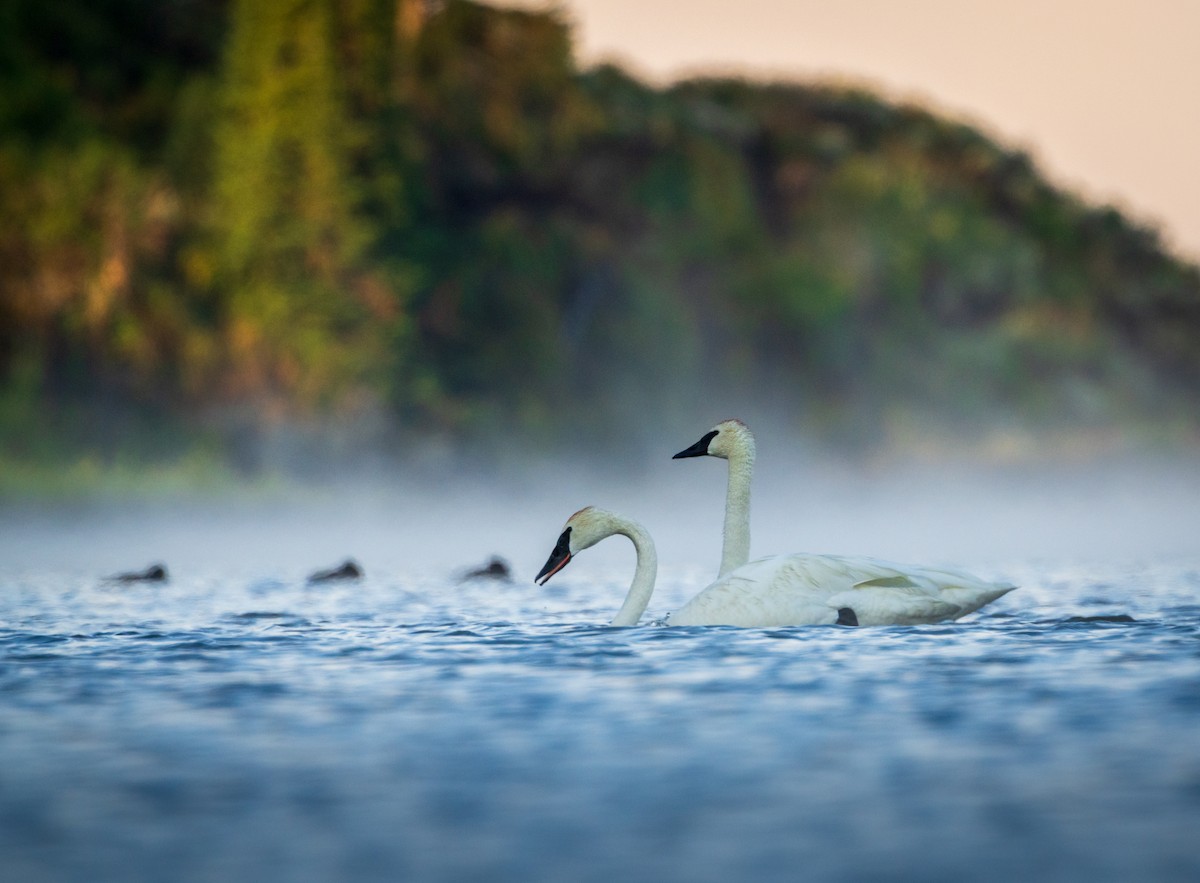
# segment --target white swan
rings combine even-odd
[[[725,625],[755,627],[828,624],[873,625],[926,623],[961,617],[1011,590],[1012,586],[984,582],[960,572],[927,568],[902,568],[879,561],[816,555],[787,555],[762,559],[737,568],[710,585],[667,618],[667,625]],[[635,625],[650,602],[656,578],[657,558],[654,543],[645,528],[637,522],[605,510],[588,507],[573,514],[566,523],[556,545],[536,579],[542,585],[569,563],[573,556],[611,535],[624,535],[632,541],[637,555],[635,574],[624,603],[611,623],[614,627]]]
[[[962,617],[1016,588],[1009,584],[989,582],[959,571],[890,563],[868,558],[800,554],[767,558],[748,565],[750,542],[750,489],[756,450],[754,435],[742,420],[732,419],[720,422],[692,446],[674,455],[673,459],[710,456],[726,459],[729,464],[721,564],[717,582],[709,589],[716,590],[728,576],[738,575],[738,581],[809,582],[816,586],[865,588],[869,587],[911,592],[910,601],[901,601],[889,594],[854,603],[844,598],[839,601],[853,607],[860,624],[932,622]],[[949,610],[938,606],[939,602],[950,605]]]

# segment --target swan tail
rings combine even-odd
[[[1016,589],[1019,586],[1004,584],[991,584],[981,591],[977,588],[949,589],[947,593],[958,592],[963,593],[955,599],[963,610],[953,618],[958,619],[987,605]]]

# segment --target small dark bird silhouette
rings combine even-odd
[[[162,563],[156,563],[141,571],[126,572],[107,577],[108,581],[124,583],[145,582],[164,582],[168,580],[167,568]]]
[[[494,579],[500,581],[511,581],[511,569],[507,561],[498,556],[493,556],[485,566],[470,570],[463,574],[460,580],[483,579]]]
[[[357,580],[363,577],[364,573],[361,567],[351,559],[347,559],[340,566],[330,569],[317,571],[309,575],[307,582],[311,584],[339,581]]]
[[[1072,623],[1128,623],[1138,621],[1128,614],[1107,614],[1105,615],[1077,616],[1072,616],[1066,619],[1065,622]]]

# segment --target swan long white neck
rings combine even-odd
[[[646,529],[636,522],[626,519],[621,519],[615,523],[612,533],[626,536],[633,542],[636,554],[636,569],[629,591],[621,608],[611,622],[612,626],[631,626],[636,624],[647,607],[655,586],[657,567],[657,554],[653,541]]]
[[[746,444],[742,445],[728,457],[729,470],[723,536],[722,558],[718,578],[749,562],[750,549],[750,506],[751,484],[755,454],[755,447],[752,439],[748,439]]]

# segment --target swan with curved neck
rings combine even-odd
[[[608,511],[589,506],[574,513],[567,521],[550,556],[534,581],[543,585],[570,562],[574,555],[613,535],[627,536],[635,546],[636,559],[635,574],[624,603],[610,624],[616,626],[631,626],[636,624],[648,605],[655,585],[657,569],[657,554],[652,538],[640,523]]]
[[[713,583],[668,617],[666,625],[727,625],[753,627],[826,624],[869,625],[926,623],[958,618],[1005,594],[1014,587],[979,580],[961,572],[928,568],[903,568],[875,560],[799,554],[765,558],[736,568]],[[611,535],[624,535],[633,542],[638,559],[628,594],[611,625],[635,626],[651,600],[656,580],[657,556],[653,541],[644,527],[635,521],[602,509],[587,507],[569,517],[550,556],[536,578],[542,585],[566,566],[575,555]]]
[[[726,459],[729,463],[725,513],[723,529],[723,546],[718,578],[749,562],[750,540],[750,503],[751,483],[756,452],[755,439],[748,426],[738,418],[721,422],[690,447],[674,455],[673,459],[710,456]]]

